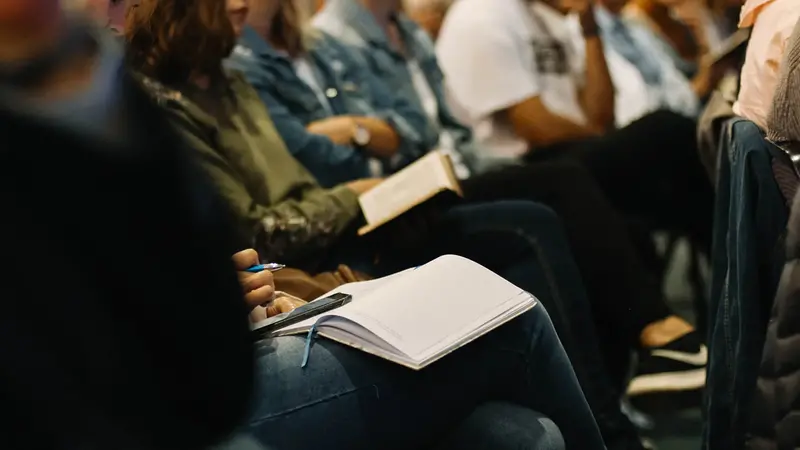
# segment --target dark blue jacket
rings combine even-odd
[[[320,32],[315,34],[306,56],[316,73],[329,104],[329,108],[321,102],[316,93],[296,73],[291,59],[271,46],[252,29],[247,27],[227,64],[243,72],[262,98],[276,127],[291,153],[326,187],[361,178],[384,175],[393,172],[416,159],[434,146],[438,137],[433,129],[425,133],[427,120],[421,111],[415,108],[404,98],[393,94],[380,82],[372,77],[368,69],[362,69],[358,60],[353,57],[353,52],[328,35]],[[397,154],[390,159],[376,160],[354,146],[338,145],[325,136],[309,133],[305,127],[312,122],[338,115],[353,115],[382,118],[400,135],[401,144]]]

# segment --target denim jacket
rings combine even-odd
[[[425,127],[425,117],[404,99],[389,92],[382,83],[376,82],[353,58],[353,51],[321,32],[316,37],[306,57],[320,80],[320,86],[327,98],[328,105],[323,104],[313,89],[298,76],[289,57],[273,48],[251,28],[247,27],[227,64],[241,71],[258,92],[282,138],[293,155],[326,187],[364,177],[379,176],[392,172],[418,158],[427,148],[422,134],[416,131]],[[309,133],[305,127],[312,122],[336,115],[353,115],[379,117],[391,125],[400,137],[401,144],[396,155],[386,160],[371,158],[361,150],[352,146],[336,144],[325,136]]]
[[[357,49],[374,76],[387,83],[392,92],[401,93],[402,97],[412,100],[421,113],[424,109],[415,89],[411,74],[408,69],[406,57],[392,48],[384,32],[379,28],[372,15],[355,0],[328,0],[323,8],[315,17],[313,23],[315,27],[334,36],[342,42]],[[395,17],[409,56],[417,61],[436,97],[438,105],[439,124],[428,123],[428,129],[434,131],[434,147],[438,141],[438,129],[440,125],[449,131],[456,143],[456,147],[467,164],[473,167],[478,163],[476,159],[478,154],[470,129],[459,122],[448,106],[446,97],[443,73],[438,65],[433,44],[426,32],[403,14],[399,14]]]

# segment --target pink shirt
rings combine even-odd
[[[755,122],[761,129],[766,129],[766,121],[779,76],[779,67],[786,49],[787,42],[800,15],[800,0],[746,0],[741,12],[739,28],[753,27],[746,54],[746,58],[742,70],[741,85],[737,101],[733,107],[736,114]]]

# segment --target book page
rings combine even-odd
[[[368,295],[369,301],[354,302],[336,311],[336,315],[356,322],[404,354],[415,360],[422,360],[462,340],[519,303],[530,301],[532,297],[519,288],[479,264],[458,256],[446,255],[386,284]]]
[[[443,190],[449,189],[456,190],[456,186],[452,186],[451,178],[448,173],[447,157],[437,151],[433,151],[387,179],[374,188],[360,196],[359,200],[361,208],[367,223],[373,225],[384,222],[399,215]]]
[[[278,334],[294,334],[308,331],[313,324],[319,320],[331,316],[335,316],[341,311],[346,309],[352,302],[369,301],[370,296],[369,294],[378,289],[384,287],[391,282],[403,277],[415,269],[412,268],[384,277],[372,280],[348,283],[342,285],[320,296],[314,300],[325,298],[337,293],[343,293],[352,295],[350,303],[326,313],[321,314],[289,326],[280,329]]]

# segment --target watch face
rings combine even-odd
[[[359,125],[356,128],[354,136],[354,141],[356,145],[361,146],[365,146],[369,144],[371,136],[370,135],[369,130],[364,127]]]

